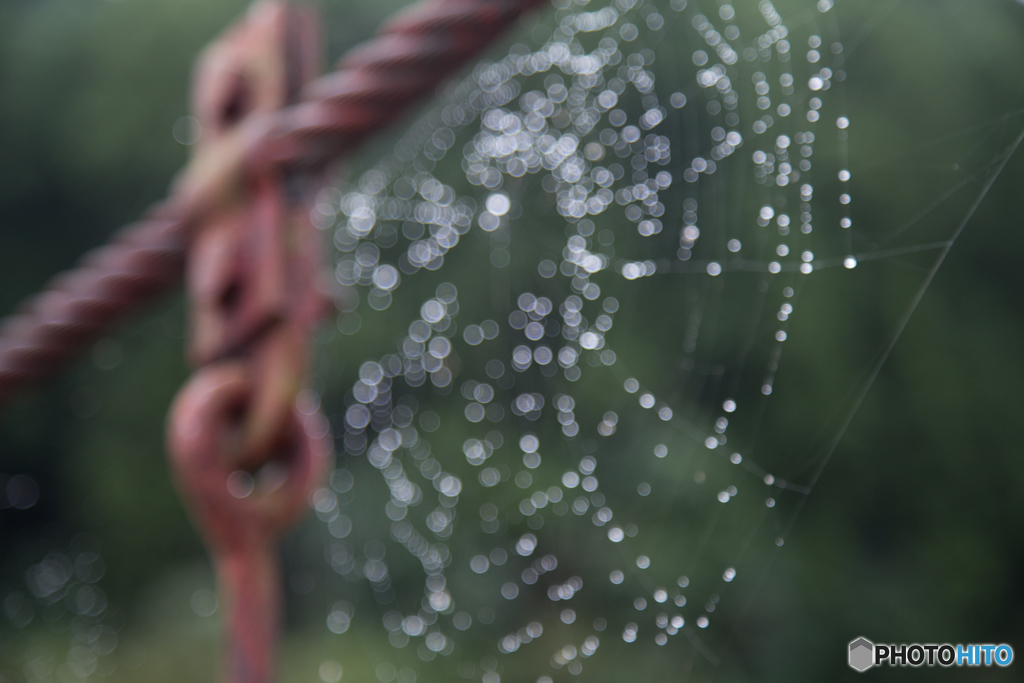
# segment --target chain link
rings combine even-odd
[[[280,610],[280,572],[276,556],[277,539],[308,510],[307,499],[330,467],[333,441],[321,413],[303,414],[294,406],[309,364],[309,337],[329,302],[321,282],[320,237],[310,220],[309,188],[316,188],[315,180],[290,170],[273,167],[232,176],[230,192],[194,228],[185,275],[191,306],[189,357],[198,369],[176,398],[168,422],[168,453],[177,484],[208,547],[216,569],[225,617],[227,679],[232,683],[264,683],[271,680]],[[268,0],[252,8],[246,17],[205,52],[197,68],[194,109],[204,132],[185,178],[208,178],[208,169],[236,153],[254,118],[258,120],[287,105],[316,68],[317,39],[310,13]]]

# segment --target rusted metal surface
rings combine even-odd
[[[243,194],[250,180],[286,169],[316,172],[406,112],[408,108],[506,31],[520,16],[544,0],[426,0],[399,14],[386,24],[378,37],[349,52],[334,72],[306,84],[298,93],[298,102],[284,109],[253,109],[220,140],[217,153],[195,160],[177,183],[171,197],[137,223],[126,227],[115,241],[86,256],[77,268],[56,278],[44,292],[27,302],[20,311],[0,324],[0,405],[19,391],[58,371],[69,358],[115,323],[173,286],[182,278],[185,252],[197,225]],[[215,78],[207,85],[216,93]]]
[[[238,413],[250,402],[255,385],[242,363],[220,363],[198,374],[178,395],[169,418],[168,447],[176,482],[209,549],[215,566],[225,633],[225,680],[231,683],[262,683],[272,680],[281,608],[281,580],[276,547],[279,537],[308,511],[307,496],[320,482],[330,463],[331,441],[322,415],[305,416],[293,409],[288,412],[284,431],[278,436],[264,466],[254,470],[237,469],[245,451],[238,448]]]
[[[309,364],[309,340],[314,327],[329,303],[321,282],[320,236],[309,220],[309,192],[316,189],[315,179],[281,167],[266,167],[261,174],[245,173],[193,227],[185,275],[191,305],[189,358],[197,370],[175,399],[167,424],[168,455],[178,488],[209,550],[216,570],[225,626],[225,679],[231,683],[265,683],[272,679],[281,605],[277,539],[308,510],[307,497],[321,483],[331,463],[333,442],[325,418],[317,411],[304,414],[295,407]],[[185,178],[235,150],[251,118],[268,115],[289,104],[316,69],[317,39],[310,13],[268,0],[252,8],[245,19],[206,51],[197,68],[194,110],[205,132]]]

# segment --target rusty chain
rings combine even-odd
[[[196,225],[238,193],[247,178],[263,176],[275,169],[320,170],[372,134],[388,126],[418,100],[506,31],[518,18],[544,0],[425,0],[398,14],[384,25],[378,36],[347,54],[334,72],[305,84],[292,107],[249,115],[217,153],[193,161],[176,185],[170,198],[152,208],[140,222],[127,226],[112,242],[86,255],[75,269],[56,277],[43,292],[24,303],[18,312],[0,323],[0,405],[10,400],[17,392],[60,370],[66,361],[115,323],[175,285],[182,278],[186,249]]]
[[[216,572],[225,625],[225,679],[232,683],[267,683],[273,674],[280,606],[280,572],[276,555],[278,537],[303,515],[309,495],[320,484],[331,463],[332,443],[326,419],[318,411],[300,412],[295,405],[309,362],[308,338],[329,302],[320,283],[320,236],[308,217],[316,179],[278,167],[244,176],[221,202],[193,226],[185,276],[191,307],[189,358],[197,370],[175,398],[167,424],[167,452],[179,491],[208,547]],[[269,0],[253,6],[245,18],[206,50],[197,67],[193,108],[204,132],[193,156],[193,169],[233,154],[250,121],[288,106],[317,69],[318,39],[312,13]]]

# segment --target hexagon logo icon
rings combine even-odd
[[[874,644],[863,637],[860,637],[849,643],[848,660],[850,667],[860,672],[863,672],[874,665]]]

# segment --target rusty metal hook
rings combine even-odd
[[[331,464],[332,442],[322,414],[304,415],[293,407],[288,416],[287,425],[274,445],[273,456],[254,473],[236,469],[230,454],[241,445],[239,419],[251,401],[253,388],[242,363],[221,363],[198,372],[176,397],[168,422],[167,446],[174,478],[213,556],[227,633],[226,678],[234,683],[265,683],[272,678],[281,607],[279,566],[275,551],[278,538],[307,511],[309,495],[319,486]]]

